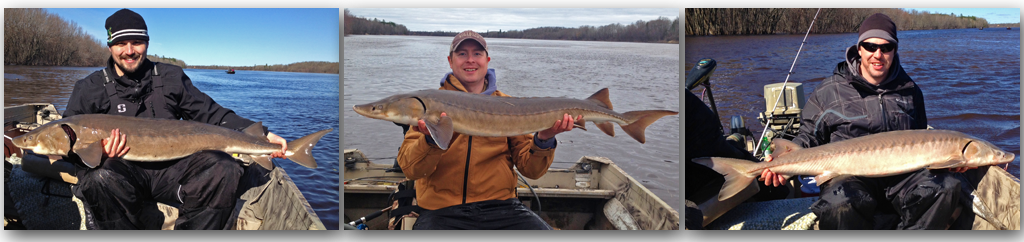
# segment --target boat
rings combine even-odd
[[[94,229],[90,211],[84,207],[80,199],[72,191],[71,187],[77,184],[77,167],[69,162],[61,160],[52,161],[47,158],[19,149],[12,144],[10,138],[16,137],[49,122],[61,119],[61,116],[52,104],[34,103],[4,108],[5,211],[4,216],[4,229],[53,230],[81,230]],[[242,161],[245,171],[240,182],[240,195],[230,219],[229,229],[236,230],[326,230],[324,226],[296,185],[280,166],[269,170],[257,165],[250,165],[253,161]],[[145,229],[173,230],[179,204],[167,204],[152,202],[147,204],[139,217],[146,225]]]
[[[801,192],[801,182],[791,178],[786,186],[792,192],[784,199],[761,201],[753,201],[756,184],[752,184],[733,199],[720,202],[713,198],[703,201],[686,201],[696,203],[692,207],[701,214],[692,218],[697,221],[702,221],[702,225],[695,225],[693,229],[724,230],[816,230],[818,219],[809,207],[818,199],[818,195],[808,195]],[[1000,166],[987,166],[965,172],[964,177],[969,186],[971,206],[962,208],[958,214],[966,214],[969,216],[956,216],[953,229],[992,230],[1020,230],[1020,180]],[[805,101],[802,83],[774,83],[763,86],[766,106],[764,112],[760,113],[758,119],[766,128],[766,140],[777,138],[793,139],[799,129],[801,111]],[[687,89],[703,84],[713,110],[714,102],[708,83],[717,63],[713,59],[705,58],[692,68],[687,79]],[[755,142],[759,138],[753,136],[739,117],[733,117],[731,126],[733,130],[727,139],[739,148],[752,153],[759,157],[763,154],[755,154]],[[893,219],[894,214],[878,214],[875,219],[879,221]],[[778,108],[773,108],[777,102]],[[688,223],[691,218],[687,215]]]
[[[233,69],[229,69],[231,70],[227,70],[226,73],[229,74],[235,74],[235,70]]]
[[[550,168],[546,174],[538,179],[525,179],[517,189],[518,198],[552,227],[561,230],[679,230],[679,213],[619,167],[611,160],[605,157],[583,156],[569,168]],[[358,220],[369,230],[387,230],[389,225],[389,218],[372,218],[368,216],[384,210],[393,204],[388,198],[397,192],[405,178],[404,174],[392,170],[393,165],[372,163],[359,149],[345,149],[344,154],[344,223]],[[402,226],[393,228],[397,230],[410,230],[415,218],[402,218]],[[359,218],[367,218],[365,223]]]

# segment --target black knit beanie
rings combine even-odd
[[[149,38],[146,24],[142,16],[135,12],[127,9],[121,9],[116,12],[107,18],[105,26],[107,31],[108,38],[107,41],[108,47],[111,46],[120,41],[127,40],[141,40],[148,41]]]
[[[859,34],[858,43],[869,38],[881,38],[893,43],[898,43],[896,24],[886,15],[880,13],[876,13],[866,18],[859,27]]]

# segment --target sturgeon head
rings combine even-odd
[[[30,132],[12,139],[12,143],[16,146],[22,149],[32,150],[35,154],[51,156],[67,156],[71,153],[74,153],[81,157],[84,163],[91,168],[98,166],[103,155],[103,146],[101,142],[102,137],[107,137],[108,133],[95,129],[82,126],[74,123],[80,119],[79,117],[72,117],[55,122],[51,122],[45,125],[39,127]]]
[[[353,110],[359,114],[371,118],[391,121],[397,123],[415,125],[427,109],[424,104],[418,97],[407,94],[398,94],[371,103],[353,106]]]
[[[364,116],[376,119],[387,120],[397,123],[406,124],[414,126],[418,125],[418,121],[423,119],[431,137],[442,150],[446,150],[454,134],[453,120],[446,116],[441,116],[441,110],[429,110],[426,104],[420,96],[421,92],[412,92],[414,93],[400,94],[391,96],[378,101],[366,104],[353,106],[354,111]]]
[[[1013,161],[1015,157],[1014,153],[1005,152],[987,141],[971,137],[967,138],[968,142],[964,147],[962,153],[965,162],[964,166],[971,167],[976,167],[1001,164],[1007,163]]]
[[[66,126],[57,122],[53,122],[46,125],[41,126],[30,132],[12,139],[12,143],[19,148],[33,151],[35,153],[41,155],[62,155],[66,156],[71,150],[71,135],[73,131],[69,132],[65,130]]]

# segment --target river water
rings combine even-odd
[[[496,69],[498,90],[512,96],[525,97],[562,97],[582,99],[603,88],[609,88],[611,101],[615,110],[619,112],[654,109],[679,111],[679,45],[673,44],[566,41],[488,38],[487,42],[490,58],[489,68]],[[444,74],[451,71],[446,59],[452,37],[386,36],[345,36],[344,41],[344,149],[358,148],[381,164],[392,164],[403,138],[402,129],[391,122],[367,118],[355,113],[350,106],[375,101],[392,95],[425,89],[437,89]],[[609,137],[593,127],[589,131],[575,130],[557,135],[559,143],[552,167],[569,167],[583,156],[601,156],[609,158],[667,203],[678,210],[682,203],[679,198],[680,116],[664,116],[646,129],[646,144],[640,144],[616,127],[616,137]]]
[[[194,85],[222,105],[235,111],[238,115],[256,121],[261,121],[274,133],[288,140],[293,140],[319,130],[331,128],[335,129],[320,140],[312,151],[318,163],[317,170],[303,167],[289,160],[275,159],[276,165],[284,168],[299,188],[327,229],[339,229],[339,165],[338,74],[294,73],[288,72],[240,71],[230,76],[222,70],[185,69],[185,73],[190,77]],[[4,107],[27,103],[53,103],[62,114],[75,82],[100,68],[4,66]]]
[[[990,28],[985,30],[969,29],[900,31],[898,35],[900,42],[898,53],[903,67],[923,91],[929,125],[939,129],[956,130],[988,141],[1017,156],[1006,170],[1020,178],[1020,29]],[[758,36],[685,37],[685,67],[687,72],[702,58],[714,58],[719,64],[711,80],[713,93],[724,125],[728,125],[730,116],[741,115],[750,129],[759,135],[763,127],[756,119],[759,112],[764,112],[765,106],[762,85],[784,82],[804,35],[764,35]],[[843,60],[846,48],[855,44],[857,34],[810,34],[789,81],[803,83],[806,98],[824,78],[830,76],[836,64]],[[702,88],[696,88],[692,91],[700,97]]]

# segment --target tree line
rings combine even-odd
[[[639,20],[633,23],[626,25],[617,23],[596,27],[587,25],[576,28],[554,27],[542,27],[523,30],[497,31],[490,31],[480,34],[485,37],[537,39],[572,40],[595,41],[647,42],[678,43],[679,33],[679,19],[672,20],[666,17],[659,17],[658,19],[647,21]]]
[[[679,37],[679,17],[672,20],[666,17],[659,17],[658,19],[647,21],[640,20],[626,25],[616,23],[597,27],[587,25],[576,28],[556,27],[541,27],[522,30],[504,30],[490,31],[479,33],[485,37],[533,39],[570,40],[597,41],[650,42],[678,43]],[[345,16],[344,31],[345,35],[356,34],[389,35],[447,36],[455,36],[460,32],[442,31],[410,31],[403,25],[388,21],[354,16],[347,9],[343,12]]]
[[[796,34],[805,33],[810,25],[817,9],[805,8],[784,9],[780,8],[686,8],[685,13],[685,35],[745,35],[768,34]],[[846,33],[857,32],[862,21],[872,14],[881,13],[888,15],[895,23],[899,30],[914,30],[980,28],[989,27],[986,19],[973,16],[967,16],[914,10],[870,8],[822,8],[811,30],[812,33]]]
[[[186,69],[187,65],[183,60],[181,60],[174,58],[161,56],[153,55],[147,55],[147,59],[153,62],[158,62],[175,65]]]
[[[378,35],[405,35],[409,33],[409,30],[403,25],[383,20],[378,20],[375,18],[372,20],[366,18],[358,17],[351,15],[347,8],[344,11],[344,35],[347,36],[352,34],[363,35],[371,34]]]
[[[79,26],[43,9],[15,8],[4,8],[4,65],[72,66],[103,66],[110,55],[105,45],[88,34]]]
[[[1002,23],[998,24],[989,24],[989,27],[993,28],[997,28],[1016,27],[1020,27],[1020,23]]]
[[[339,62],[311,61],[306,62],[300,62],[289,64],[279,64],[271,65],[267,64],[263,65],[243,66],[204,65],[195,65],[187,66],[187,68],[198,69],[217,69],[226,70],[230,69],[239,70],[269,71],[288,72],[326,73],[336,74],[340,74],[340,67]]]

